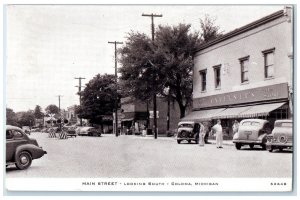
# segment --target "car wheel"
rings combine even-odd
[[[180,144],[181,142],[181,140],[177,140],[177,143]]]
[[[253,149],[254,148],[254,144],[249,144],[250,148]]]
[[[269,152],[273,152],[274,148],[273,150],[273,147],[270,147]]]
[[[27,169],[31,164],[32,162],[32,158],[29,152],[25,151],[20,152],[18,155],[17,154],[15,159],[16,163],[16,167],[21,170]]]
[[[263,150],[266,150],[266,144],[262,144],[261,146]]]
[[[240,150],[242,145],[240,143],[236,143],[235,146],[237,150]]]
[[[280,150],[278,151],[283,151],[283,148],[281,147],[277,148]]]
[[[188,143],[191,143],[191,140],[188,140]]]

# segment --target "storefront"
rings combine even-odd
[[[247,118],[257,118],[266,119],[272,123],[273,125],[276,119],[289,119],[291,114],[290,112],[288,87],[288,83],[282,83],[280,84],[272,85],[239,91],[221,94],[194,99],[193,105],[194,107],[193,112],[180,120],[183,121],[209,122],[209,126],[216,123],[216,119],[221,119],[224,132],[225,135],[232,136],[232,129],[233,121],[236,120],[240,121]]]

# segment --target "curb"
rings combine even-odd
[[[228,141],[224,140],[226,141],[223,140],[223,145],[230,146],[234,146],[234,142],[233,144],[232,141]],[[211,144],[214,144],[215,146],[216,142],[215,140],[209,140],[207,141]]]

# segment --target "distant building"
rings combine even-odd
[[[67,107],[66,115],[66,119],[70,122],[69,123],[73,124],[80,123],[80,119],[77,117],[76,112],[76,105],[71,106]]]
[[[292,118],[293,98],[293,35],[292,8],[287,8],[274,13],[244,26],[202,45],[194,55],[193,92],[193,112],[186,116],[181,120],[208,121],[215,123],[215,119],[222,119],[222,125],[228,134],[232,132],[231,128],[234,119],[241,120],[245,118],[259,118],[268,119],[271,123],[278,119]]]
[[[148,105],[149,114],[147,112],[147,103],[139,101],[140,100],[135,100],[129,97],[121,98],[121,107],[122,113],[121,111],[119,119],[121,122],[121,126],[123,131],[132,128],[136,132],[140,133],[147,124],[148,120],[149,120],[149,124],[148,128],[152,130],[154,125],[153,112],[153,106],[151,101]],[[158,134],[165,134],[167,131],[167,109],[168,111],[167,101],[163,98],[157,97],[157,122]],[[173,130],[177,129],[177,125],[179,121],[180,117],[180,111],[177,103],[170,104],[170,125],[169,130]],[[148,116],[149,115],[149,119]]]

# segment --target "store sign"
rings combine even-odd
[[[209,96],[201,98],[197,98],[193,100],[193,108],[202,108],[218,106],[231,105],[245,103],[249,103],[256,102],[273,100],[280,99],[288,99],[288,87],[287,83],[282,83],[280,84],[279,84],[268,86],[261,87],[228,93]]]

